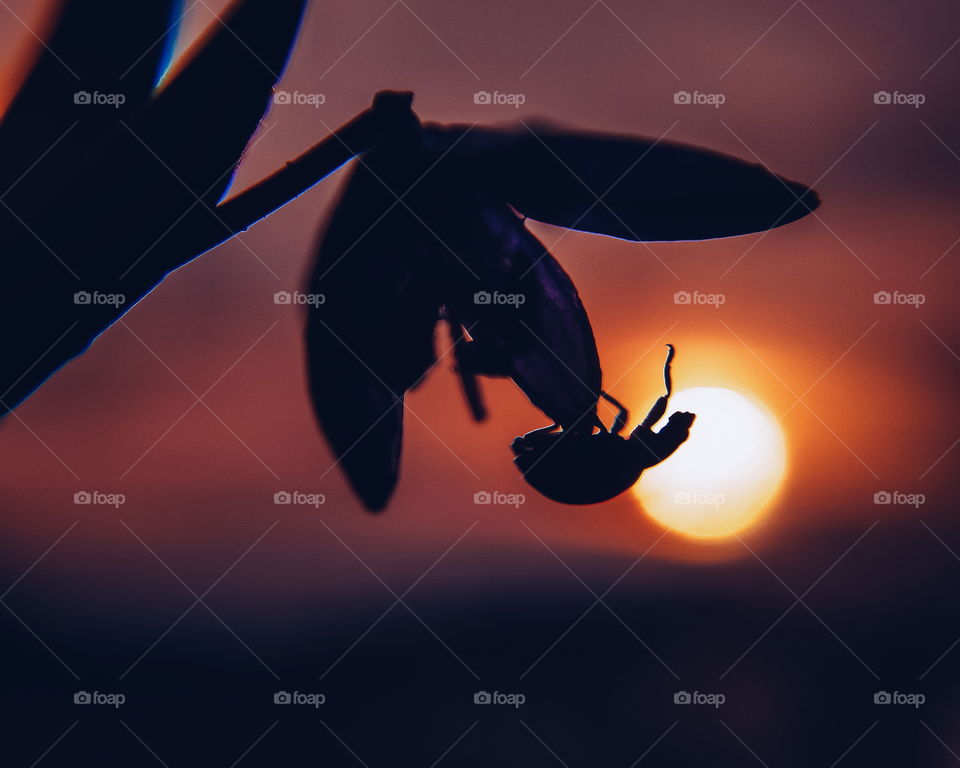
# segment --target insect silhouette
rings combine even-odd
[[[820,204],[814,192],[756,165],[698,147],[601,133],[572,132],[537,124],[502,129],[421,124],[411,107],[411,94],[381,94],[394,105],[394,114],[408,110],[391,133],[357,162],[327,225],[306,291],[323,296],[308,309],[306,344],[310,390],[317,419],[354,491],[370,512],[385,509],[399,479],[405,393],[418,385],[437,361],[434,332],[441,321],[450,328],[455,364],[470,411],[480,421],[487,413],[476,377],[510,377],[552,424],[513,440],[514,463],[533,487],[552,500],[574,504],[596,503],[612,498],[632,485],[644,469],[665,459],[687,438],[694,415],[676,412],[658,433],[652,429],[666,412],[673,347],[664,366],[666,392],[628,439],[621,436],[628,410],[604,390],[596,343],[586,311],[569,276],[524,224],[527,219],[634,241],[697,240],[762,231],[799,219]],[[601,397],[620,409],[611,429],[606,428],[596,414]]]
[[[654,432],[653,427],[664,417],[672,388],[670,366],[675,353],[673,345],[669,345],[664,368],[664,379],[666,394],[658,398],[642,422],[625,439],[619,435],[628,422],[628,409],[602,389],[600,395],[619,410],[609,431],[598,417],[595,422],[596,431],[561,429],[562,425],[556,423],[516,438],[511,446],[515,456],[514,461],[528,483],[543,495],[555,501],[570,504],[590,504],[605,501],[623,492],[635,484],[644,470],[667,459],[688,437],[695,415],[687,412],[675,412],[660,430]]]

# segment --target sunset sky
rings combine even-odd
[[[877,541],[876,557],[856,572],[825,578],[815,594],[839,613],[875,599],[878,588],[897,601],[902,585],[883,565],[888,557],[903,565],[919,591],[960,567],[944,546],[960,551],[958,496],[960,336],[956,294],[960,279],[960,114],[955,103],[960,60],[956,9],[948,2],[892,3],[650,3],[510,0],[452,4],[437,0],[313,2],[280,89],[324,95],[323,105],[273,105],[254,137],[232,189],[236,192],[272,172],[368,106],[379,89],[411,90],[422,121],[503,124],[542,119],[558,125],[682,141],[732,154],[814,187],[823,201],[816,214],[768,233],[707,242],[633,243],[529,223],[577,285],[597,337],[606,388],[631,408],[631,428],[660,393],[663,343],[675,344],[674,387],[726,387],[759,402],[776,418],[785,440],[787,474],[761,521],[735,537],[703,542],[663,529],[629,493],[598,507],[563,507],[535,495],[510,463],[512,437],[548,423],[511,382],[485,381],[490,419],[472,423],[447,355],[408,400],[402,474],[393,502],[380,517],[365,514],[337,468],[312,416],[305,379],[301,310],[273,303],[274,292],[301,290],[324,222],[347,173],[342,170],[253,229],[175,273],[0,425],[1,473],[0,572],[9,584],[69,529],[21,588],[50,602],[17,600],[40,636],[73,628],[94,640],[89,622],[121,623],[116,611],[142,618],[144,648],[190,598],[145,546],[195,589],[204,590],[252,545],[257,544],[216,588],[215,603],[242,637],[267,656],[290,643],[308,617],[331,610],[359,634],[377,614],[362,611],[388,597],[379,578],[401,593],[453,547],[415,589],[418,596],[443,603],[468,593],[570,594],[581,588],[564,564],[601,592],[643,554],[626,583],[668,598],[675,589],[763,607],[761,625],[777,617],[770,595],[793,601],[776,581],[781,577],[801,594],[856,540]],[[13,0],[0,13],[0,75],[11,94],[35,41],[26,27],[42,30],[45,3]],[[227,2],[196,4],[185,18],[180,53]],[[126,494],[123,508],[76,506],[73,494],[83,490]],[[278,490],[325,494],[321,508],[273,505]],[[475,505],[475,492],[525,493],[521,507]],[[525,95],[522,107],[473,103],[479,90]],[[725,95],[722,106],[675,104],[677,91]],[[722,306],[676,304],[678,290],[723,295]],[[924,495],[922,506],[873,503],[883,491]],[[923,105],[874,103],[880,91],[923,95]],[[874,303],[879,291],[922,296],[922,305]],[[930,662],[950,645],[949,631],[928,648]],[[438,354],[450,348],[445,329],[437,330]]]
[[[637,244],[531,224],[575,280],[596,329],[607,386],[639,416],[659,393],[662,342],[677,345],[676,387],[725,386],[756,398],[778,417],[788,445],[789,473],[783,492],[756,535],[769,547],[794,536],[912,511],[872,505],[879,490],[925,491],[929,511],[948,497],[956,428],[952,398],[960,371],[950,293],[957,277],[955,213],[957,125],[949,87],[957,63],[950,54],[930,68],[952,42],[930,13],[930,26],[890,46],[880,31],[898,29],[896,13],[872,20],[869,34],[849,7],[830,24],[845,46],[800,4],[757,42],[757,8],[725,9],[721,27],[705,8],[643,16],[643,46],[620,13],[597,5],[548,53],[549,44],[583,12],[572,5],[552,26],[529,6],[502,13],[461,10],[457,22],[435,11],[434,36],[412,10],[396,5],[349,51],[333,41],[356,40],[389,6],[352,9],[313,6],[281,88],[325,95],[322,107],[274,105],[252,144],[233,189],[255,182],[365,107],[376,89],[411,89],[424,121],[497,123],[544,118],[564,126],[626,132],[694,143],[761,162],[790,178],[814,184],[825,202],[817,215],[766,234],[703,243]],[[221,508],[198,514],[197,498],[227,501],[232,528],[271,516],[274,489],[322,490],[329,499],[323,514],[395,548],[398,532],[409,547],[429,536],[442,541],[475,519],[493,547],[525,536],[519,518],[572,546],[642,552],[658,532],[628,496],[590,510],[562,509],[533,496],[520,511],[475,508],[475,490],[523,491],[507,452],[511,437],[545,423],[510,383],[489,382],[491,420],[479,426],[470,422],[445,357],[409,402],[403,475],[395,502],[380,520],[361,515],[313,424],[304,387],[299,310],[271,302],[274,291],[300,289],[320,228],[344,174],[339,173],[254,230],[177,273],[114,328],[31,399],[3,429],[8,458],[8,502],[23,511],[4,522],[28,537],[41,531],[29,508],[38,503],[70,517],[73,487],[123,490],[173,548],[195,547],[211,520],[228,514]],[[481,89],[526,95],[523,107],[474,105],[472,94]],[[722,107],[673,104],[675,90],[724,93]],[[187,15],[180,50],[214,19],[200,3]],[[922,307],[874,305],[875,291],[924,294]],[[923,106],[873,104],[878,90],[924,93]],[[723,294],[722,307],[675,305],[676,291]],[[204,402],[177,421],[200,394],[256,343]],[[706,552],[677,542],[658,555],[699,558]],[[294,539],[317,522],[302,514],[285,521]],[[14,23],[3,25],[5,39],[26,45],[27,31]],[[37,4],[22,3],[21,16],[37,18]],[[222,532],[215,525],[208,545],[218,548]],[[450,341],[440,331],[437,349],[447,351]]]

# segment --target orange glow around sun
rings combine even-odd
[[[688,440],[669,459],[645,472],[632,490],[644,511],[657,522],[691,538],[704,539],[726,538],[746,529],[758,521],[776,496],[786,469],[786,452],[784,436],[774,417],[760,404],[751,398],[729,389],[709,387],[697,387],[677,392],[671,399],[671,410],[690,411],[697,415]]]

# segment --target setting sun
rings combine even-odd
[[[690,411],[697,415],[689,439],[667,461],[646,471],[633,489],[645,512],[661,524],[693,538],[722,538],[738,532],[756,522],[776,495],[785,471],[786,459],[784,437],[773,416],[760,404],[730,389],[699,387],[677,392],[671,400],[671,410]]]

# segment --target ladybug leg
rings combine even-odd
[[[600,396],[619,409],[614,421],[611,433],[618,436],[627,423],[629,416],[628,409],[608,393],[602,390]]]
[[[675,452],[680,445],[688,439],[691,426],[696,416],[688,412],[676,412],[671,415],[666,425],[657,432],[652,431],[653,427],[662,419],[666,412],[669,398],[672,393],[672,383],[670,367],[675,353],[674,346],[667,344],[668,351],[664,365],[664,382],[666,394],[658,398],[642,422],[631,434],[630,439],[641,443],[646,449],[647,455],[641,457],[646,468],[662,461]]]
[[[544,436],[556,430],[561,426],[557,423],[550,424],[551,425],[537,429],[527,433],[520,438],[524,440],[531,439],[537,439],[538,436]]]
[[[515,455],[534,450],[554,439],[561,433],[554,431],[560,428],[560,424],[554,423],[551,425],[537,429],[515,438],[511,446]]]
[[[641,457],[645,468],[661,462],[674,453],[689,436],[691,426],[695,419],[695,414],[687,412],[675,412],[670,417],[667,424],[656,433],[649,430],[641,431],[639,426],[631,435],[631,439],[642,444],[647,449]]]
[[[671,364],[675,354],[675,349],[672,344],[667,344],[668,352],[664,364],[663,374],[664,378],[665,394],[657,399],[644,419],[634,432],[635,434],[644,430],[651,430],[654,425],[665,415],[669,398],[672,392]]]
[[[651,430],[654,425],[665,415],[668,400],[668,396],[661,396],[655,402],[644,419],[636,429],[635,432],[646,430]]]

